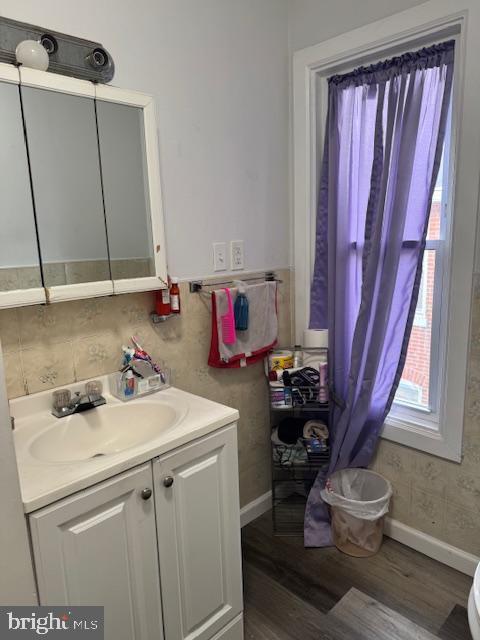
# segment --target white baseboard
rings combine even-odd
[[[393,539],[422,553],[469,576],[473,576],[477,567],[480,562],[480,558],[476,556],[404,524],[397,520],[387,517],[385,520],[385,534]]]
[[[264,513],[271,509],[272,492],[269,491],[242,507],[240,511],[240,515],[241,527],[243,527]]]
[[[391,518],[387,517],[385,521],[385,535],[407,546],[463,573],[473,577],[477,567],[480,563],[480,558],[461,549],[451,545]],[[240,512],[241,526],[243,527],[267,511],[271,508],[271,491],[268,491],[243,507]]]

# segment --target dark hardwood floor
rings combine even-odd
[[[380,552],[371,558],[359,559],[350,557],[333,548],[323,549],[304,549],[302,537],[275,537],[272,532],[271,517],[270,512],[245,527],[242,532],[245,608],[245,640],[434,640],[469,640],[466,606],[471,583],[470,578],[386,537]]]

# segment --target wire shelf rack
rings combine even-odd
[[[314,384],[294,384],[302,381],[302,375],[283,376],[282,372],[276,372],[283,385],[270,385],[270,421],[272,432],[272,507],[273,529],[275,535],[290,536],[303,536],[305,506],[310,490],[320,470],[327,468],[330,460],[329,441],[324,442],[322,448],[310,446],[311,439],[303,437],[303,428],[308,421],[320,422],[329,428],[332,404],[335,400],[327,384],[320,385],[320,380],[312,372],[320,361],[328,360],[328,349],[323,348],[309,350],[309,361],[306,365],[307,380],[310,374]],[[279,442],[278,433],[281,428],[283,437],[288,436],[288,443]]]

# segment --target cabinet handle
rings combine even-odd
[[[143,500],[147,500],[151,498],[152,494],[152,490],[149,488],[144,488],[141,492],[141,496]]]
[[[174,482],[174,478],[171,476],[166,476],[163,481],[164,486],[168,488],[172,486]]]

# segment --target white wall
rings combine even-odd
[[[317,44],[329,38],[420,4],[426,0],[289,0],[289,28],[290,50],[293,51]]]
[[[245,268],[250,270],[288,266],[289,205],[288,198],[288,91],[287,0],[101,0],[42,0],[0,0],[0,15],[101,42],[114,56],[116,73],[113,84],[150,93],[156,100],[159,130],[169,266],[170,273],[182,277],[212,274],[211,242],[241,239],[245,240]]]

